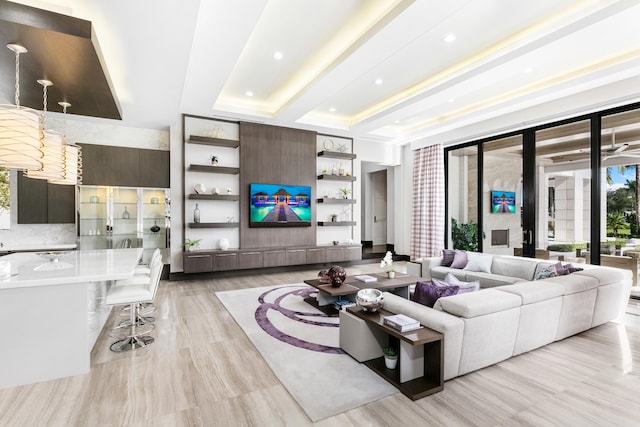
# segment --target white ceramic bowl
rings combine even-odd
[[[207,189],[206,188],[203,184],[196,184],[194,187],[194,191],[198,194],[202,194],[206,193]]]
[[[377,311],[378,308],[382,307],[383,301],[383,297],[382,292],[377,289],[367,288],[359,291],[356,296],[356,301],[358,305],[362,307],[366,311]]]

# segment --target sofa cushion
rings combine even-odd
[[[533,280],[535,276],[536,271],[539,261],[522,257],[502,256],[494,256],[490,272],[503,276],[516,277],[526,280]]]
[[[486,289],[476,292],[460,294],[454,296],[444,297],[437,300],[433,308],[464,318],[471,318],[485,315],[518,307],[521,305],[521,298],[516,295],[491,289]]]
[[[456,277],[461,280],[466,280],[466,273],[464,270],[441,266],[431,267],[431,277],[443,280],[445,279],[446,275],[450,273]]]
[[[431,281],[425,282],[417,282],[414,291],[412,300],[428,307],[433,307],[435,303],[439,298],[458,294],[459,287],[455,285],[450,285],[445,282],[440,281],[436,279],[432,279]]]
[[[489,254],[478,253],[474,252],[467,252],[467,263],[463,270],[479,272],[491,273],[491,268],[492,264],[493,256]]]
[[[442,254],[442,258],[441,265],[446,267],[450,267],[455,257],[455,251],[450,249],[443,249]]]
[[[590,266],[585,266],[585,269],[574,273],[572,275],[580,277],[581,276],[588,276],[597,279],[600,285],[601,286],[626,280],[632,280],[632,275],[631,271],[624,269],[605,267],[594,268]]]
[[[456,276],[451,273],[447,273],[444,279],[445,282],[450,284],[459,286],[458,294],[462,293],[478,291],[480,289],[480,285],[479,281],[475,281],[467,282],[459,280]]]
[[[466,266],[467,262],[467,255],[466,251],[460,250],[455,250],[454,259],[451,264],[450,266],[451,268],[462,269]]]
[[[548,282],[541,284],[534,281],[527,281],[518,283],[512,285],[502,286],[494,288],[496,290],[507,292],[520,296],[523,305],[531,304],[550,299],[561,297],[564,293],[564,287],[556,283]]]
[[[600,284],[599,280],[594,277],[586,275],[582,275],[578,273],[567,275],[554,277],[545,280],[544,284],[545,286],[549,283],[555,283],[561,285],[564,290],[563,295],[569,295],[597,288]]]
[[[482,288],[491,288],[497,286],[501,286],[515,283],[525,280],[517,277],[503,276],[495,274],[479,272],[467,272],[465,279],[468,281],[479,281]]]

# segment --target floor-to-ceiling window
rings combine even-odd
[[[582,120],[575,122],[549,127],[535,132],[536,156],[536,178],[537,187],[536,194],[535,223],[536,227],[535,240],[537,248],[547,248],[556,256],[560,255],[566,257],[575,255],[576,249],[585,248],[590,240],[591,214],[591,205],[590,120]]]
[[[447,169],[448,173],[447,182],[447,214],[446,218],[448,234],[446,238],[447,247],[471,250],[478,250],[478,241],[477,237],[478,227],[478,198],[477,194],[478,180],[478,150],[477,145],[450,150],[447,155]]]
[[[476,248],[489,253],[515,253],[522,246],[526,256],[535,256],[533,248],[550,251],[552,257],[576,257],[589,246],[617,245],[617,254],[621,253],[620,246],[640,250],[639,203],[640,147],[640,104],[636,104],[520,131],[499,137],[468,143],[464,146],[447,148],[446,152],[447,164],[447,247],[458,247],[455,233],[465,226],[479,224],[475,231]],[[592,263],[600,263],[599,256],[591,256]]]
[[[601,210],[602,219],[600,230],[603,239],[601,253],[621,255],[629,251],[636,250],[636,246],[640,244],[640,231],[638,226],[639,206],[638,192],[640,181],[640,108],[602,116],[601,137],[601,178],[603,183],[600,196],[602,201]]]
[[[521,247],[522,238],[522,194],[523,172],[522,135],[506,137],[482,142],[483,157],[482,168],[482,182],[481,197],[484,202],[481,213],[484,232],[482,238],[483,252],[497,254],[512,255],[515,248]]]

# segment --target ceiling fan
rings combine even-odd
[[[602,149],[602,160],[604,161],[612,158],[623,157],[640,158],[640,153],[636,152],[625,152],[626,149],[630,147],[628,143],[617,145],[615,141],[616,135],[615,130],[612,130],[611,137],[611,147],[607,149]]]

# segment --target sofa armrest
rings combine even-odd
[[[442,262],[442,256],[437,256],[435,257],[431,257],[422,259],[422,277],[426,279],[431,279],[431,268],[436,266],[440,266]]]

